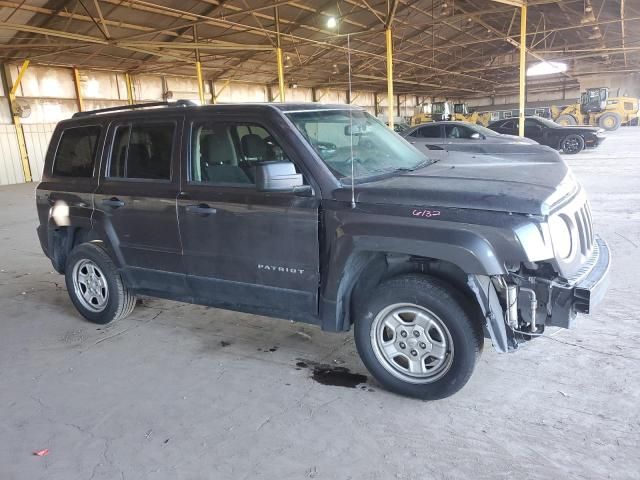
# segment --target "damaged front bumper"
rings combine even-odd
[[[576,278],[572,279],[566,284],[554,283],[551,288],[551,317],[547,324],[564,328],[571,328],[577,313],[590,313],[592,308],[600,302],[606,293],[609,282],[609,274],[611,259],[608,244],[601,238],[596,235],[594,245],[594,253],[588,263],[581,269]]]
[[[474,275],[468,275],[468,285],[476,297],[485,317],[485,328],[496,350],[501,353],[518,349],[520,343],[541,334],[546,326],[556,326],[564,328],[571,328],[578,313],[590,313],[593,307],[603,299],[609,283],[610,255],[609,247],[603,239],[595,235],[593,253],[590,258],[574,276],[566,281],[550,280],[539,277],[524,277],[519,275],[511,278]]]

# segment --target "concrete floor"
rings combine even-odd
[[[514,355],[497,355],[488,345],[470,383],[455,397],[428,404],[387,393],[369,378],[364,389],[325,385],[314,381],[308,368],[295,367],[299,360],[343,366],[368,375],[357,356],[350,334],[328,334],[309,326],[146,298],[130,318],[102,329],[81,319],[69,302],[62,277],[54,273],[36,242],[32,184],[0,188],[0,236],[3,245],[0,269],[0,479],[304,479],[497,479],[570,479],[639,478],[640,464],[640,294],[639,255],[640,235],[640,129],[629,127],[613,133],[600,150],[566,158],[590,194],[597,231],[609,241],[614,257],[611,288],[605,303],[591,316],[580,317],[578,328],[535,341]],[[49,448],[49,456],[36,457],[32,451]]]

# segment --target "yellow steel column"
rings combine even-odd
[[[391,28],[387,28],[385,31],[386,39],[386,50],[387,72],[387,98],[388,120],[389,128],[394,129],[394,117],[393,113],[394,107],[393,82],[393,41]]]
[[[276,44],[277,70],[278,74],[279,94],[279,102],[285,102],[285,90],[284,69],[282,53],[280,33],[279,13],[277,5],[274,9],[274,14],[276,30]]]
[[[32,181],[32,177],[31,172],[24,134],[24,131],[19,117],[14,110],[14,103],[16,99],[16,93],[22,79],[29,65],[30,61],[27,58],[23,63],[19,71],[18,75],[9,92],[9,102],[14,126],[15,126],[18,144],[23,170],[24,177],[26,182]]]
[[[199,97],[201,105],[205,105],[205,98],[204,87],[200,57],[200,53],[197,46],[198,40],[197,25],[193,25],[193,34],[194,42],[196,45],[195,51],[196,65],[196,72],[197,76],[198,88]]]
[[[527,26],[527,5],[524,1],[521,7],[520,49],[520,53],[519,60],[520,64],[519,81],[519,136],[524,137],[525,108],[526,92],[526,48]]]
[[[78,108],[80,112],[84,111],[84,107],[81,89],[80,81],[79,72],[78,68],[74,67],[73,69],[74,79],[74,85],[76,96]]]
[[[134,104],[133,91],[132,83],[130,74],[129,73],[125,73],[125,80],[127,91],[127,96],[128,104],[130,105]]]
[[[278,75],[279,91],[279,101],[284,103],[285,99],[285,91],[284,70],[282,53],[282,49],[279,47],[276,48],[277,64]]]
[[[202,62],[198,61],[196,63],[196,68],[198,84],[198,91],[201,104],[203,105],[206,103],[205,100],[205,96],[203,80],[202,74],[201,63]]]

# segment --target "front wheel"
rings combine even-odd
[[[561,144],[561,148],[564,153],[569,154],[576,154],[580,152],[584,149],[585,143],[583,137],[579,135],[575,134],[570,134],[562,140]]]
[[[74,248],[67,259],[65,271],[65,280],[69,295],[76,309],[89,321],[99,324],[106,324],[125,317],[131,313],[136,303],[136,296],[128,290],[109,255],[100,245],[92,243],[84,243]]]
[[[357,349],[364,363],[373,376],[386,388],[396,393],[422,399],[439,399],[452,395],[464,386],[471,376],[482,347],[483,338],[481,329],[469,314],[470,310],[460,294],[447,284],[435,278],[418,275],[406,275],[384,282],[371,294],[370,299],[357,313],[354,332]]]

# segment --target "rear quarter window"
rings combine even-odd
[[[102,128],[99,126],[87,126],[85,127],[74,127],[66,129],[62,132],[55,155],[54,159],[52,172],[53,176],[64,177],[92,177],[94,168],[96,153],[96,149]]]

